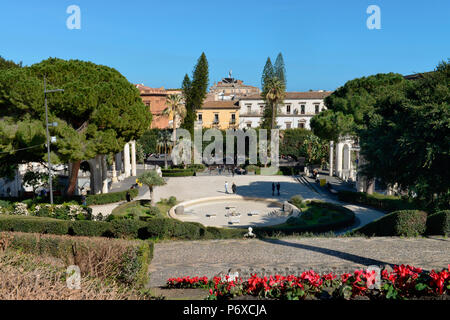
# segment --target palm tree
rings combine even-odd
[[[175,142],[176,140],[176,129],[177,117],[184,118],[186,114],[186,109],[182,102],[183,99],[181,95],[172,94],[167,96],[166,101],[167,107],[164,109],[162,114],[168,116],[172,115],[173,123],[173,134],[172,141]]]
[[[150,198],[152,207],[153,206],[155,205],[153,191],[154,193],[154,187],[159,186],[165,185],[166,181],[160,176],[156,170],[150,170],[146,171],[138,177],[139,182],[148,186],[150,193]]]
[[[275,76],[266,80],[264,89],[265,94],[265,98],[269,105],[272,109],[272,118],[271,129],[275,129],[276,125],[276,120],[277,108],[278,104],[282,103],[285,95],[285,85],[279,78]]]
[[[161,153],[161,151],[164,151],[164,155],[165,169],[167,169],[167,155],[170,151],[172,147],[170,132],[166,130],[164,130],[158,132],[157,146],[158,153]]]

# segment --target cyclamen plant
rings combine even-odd
[[[205,277],[196,277],[170,278],[167,282],[167,288],[204,288],[209,289],[209,300],[225,300],[244,295],[250,295],[265,299],[281,299],[294,300],[307,299],[311,297],[319,297],[325,290],[332,293],[332,298],[343,299],[353,299],[359,296],[376,299],[409,299],[427,295],[437,295],[450,294],[450,267],[439,272],[433,270],[426,272],[419,268],[407,265],[394,266],[392,273],[384,269],[381,274],[381,282],[379,287],[375,286],[377,276],[375,271],[356,270],[352,273],[345,273],[338,276],[332,273],[320,275],[312,270],[304,272],[299,276],[290,275],[286,276],[279,275],[271,276],[259,276],[255,274],[245,281],[241,278],[226,278],[215,277],[211,279]]]

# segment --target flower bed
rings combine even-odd
[[[255,274],[245,281],[241,278],[232,278],[228,276],[224,278],[216,277],[209,279],[205,277],[192,277],[172,278],[168,279],[166,284],[167,288],[200,288],[209,289],[208,300],[225,300],[248,296],[255,296],[261,299],[294,300],[315,299],[360,299],[375,300],[394,299],[449,298],[450,292],[450,267],[439,272],[433,270],[429,272],[407,265],[394,266],[393,271],[382,270],[380,275],[377,275],[375,270],[356,270],[352,273],[347,273],[336,275],[332,273],[324,274],[319,274],[312,270],[304,272],[299,276],[290,275],[286,276],[279,275],[271,276],[259,276]]]

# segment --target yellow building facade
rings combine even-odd
[[[197,112],[197,121],[196,125],[200,127],[207,128],[215,128],[223,130],[229,129],[238,128],[239,120],[239,105],[238,101],[205,101],[202,107]]]

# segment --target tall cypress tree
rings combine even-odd
[[[274,75],[274,70],[270,57],[268,57],[266,61],[266,63],[264,67],[262,76],[261,81],[261,85],[263,93],[264,93],[266,85],[268,79],[272,78]]]
[[[262,118],[261,128],[265,129],[269,129],[271,128],[272,118],[272,109],[268,104],[266,98],[268,91],[268,84],[270,81],[275,75],[274,67],[273,66],[270,57],[268,57],[266,61],[266,63],[264,67],[261,79],[261,85],[262,89],[261,96],[264,101],[266,101],[266,107],[264,108],[264,112]]]
[[[190,81],[189,77],[186,75],[183,81],[183,91],[185,96],[186,102],[186,117],[184,118],[183,127],[191,132],[191,134],[193,133],[195,118],[196,120],[196,111],[201,107],[206,96],[209,81],[209,77],[208,62],[204,53],[202,53],[198,60],[193,72],[192,81]]]
[[[274,66],[274,75],[280,79],[286,88],[286,71],[283,57],[281,52],[280,52],[277,57]]]

